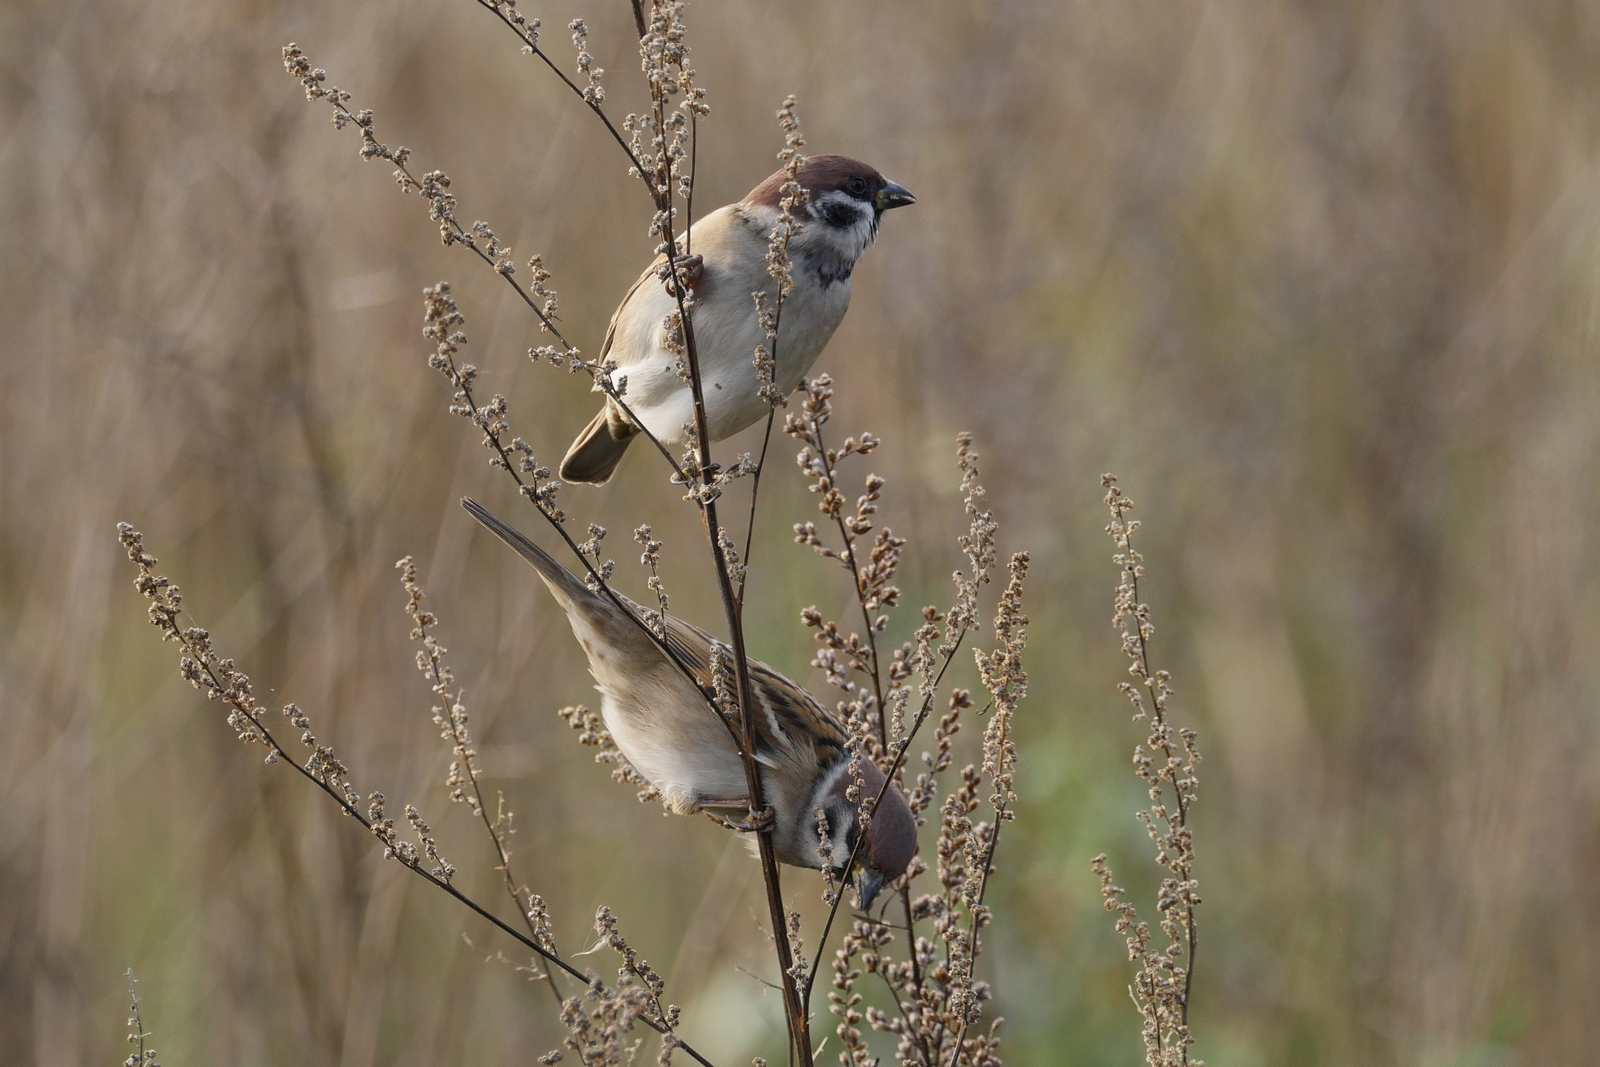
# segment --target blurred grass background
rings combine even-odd
[[[1600,1036],[1600,763],[1596,757],[1597,318],[1600,314],[1600,3],[1559,0],[1303,0],[702,3],[691,10],[694,57],[714,110],[700,143],[700,205],[732,201],[774,168],[774,107],[794,90],[812,149],[860,155],[917,193],[857,271],[854,307],[820,365],[841,383],[837,432],[878,431],[892,526],[912,533],[906,600],[946,602],[960,519],[950,439],[975,431],[1006,548],[1032,549],[1032,695],[1022,711],[1021,816],[1001,850],[988,972],[1015,1064],[1123,1065],[1140,1061],[1124,956],[1087,866],[1104,849],[1147,911],[1149,878],[1108,600],[1114,579],[1096,475],[1115,469],[1145,520],[1158,649],[1206,752],[1198,832],[1203,894],[1195,1053],[1217,1066],[1586,1064]],[[488,848],[441,788],[446,762],[408,646],[394,559],[413,552],[471,707],[483,762],[516,812],[520,873],[551,900],[566,950],[585,946],[592,907],[606,901],[688,1011],[687,1035],[723,1064],[775,1047],[777,1004],[737,968],[766,968],[758,870],[721,830],[640,807],[583,756],[553,712],[593,694],[566,626],[523,567],[475,533],[453,501],[471,492],[532,527],[424,364],[420,289],[452,280],[487,388],[507,392],[514,429],[555,459],[594,405],[583,381],[526,363],[530,318],[479,264],[438,244],[433,225],[280,70],[279,46],[293,39],[378,118],[378,136],[453,176],[463,219],[487,218],[524,259],[544,253],[572,333],[590,349],[647,255],[647,207],[594,122],[467,0],[313,3],[302,0],[12,0],[0,9],[0,315],[0,959],[0,1032],[10,1064],[111,1064],[126,1055],[124,969],[139,973],[147,1023],[168,1065],[522,1063],[558,1042],[547,994],[486,956],[507,945],[391,863],[291,774],[261,765],[177,677],[131,586],[112,525],[136,523],[203,623],[272,701],[298,701],[342,751],[359,786],[420,804],[468,886],[495,900]],[[811,506],[781,441],[765,487],[751,607],[754,651],[816,686],[798,607],[844,608],[845,586],[786,539]],[[641,449],[610,488],[568,491],[569,511],[612,528],[625,587],[643,589],[625,533],[646,519],[664,533],[674,610],[717,621],[693,524]],[[530,4],[563,59],[568,18],[585,16],[619,115],[640,102],[626,3]],[[814,880],[791,872],[786,888],[814,906]]]

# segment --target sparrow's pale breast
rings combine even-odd
[[[764,418],[770,408],[758,395],[755,349],[767,341],[757,319],[752,293],[760,289],[775,297],[777,284],[766,272],[765,220],[750,217],[743,208],[733,204],[713,213],[694,227],[690,248],[705,259],[691,317],[700,367],[712,439],[724,439]],[[610,355],[620,364],[614,378],[627,376],[625,402],[656,438],[675,445],[683,442],[682,428],[693,419],[692,396],[677,374],[673,356],[667,351],[665,322],[677,305],[663,286],[646,277],[618,316]],[[850,293],[848,277],[826,285],[798,270],[795,287],[784,302],[780,318],[775,383],[784,394],[793,390],[816,361],[848,309]]]

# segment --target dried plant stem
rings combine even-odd
[[[254,702],[247,678],[233,666],[233,660],[220,658],[211,648],[209,634],[202,630],[180,626],[180,597],[175,587],[151,570],[157,560],[144,553],[141,534],[124,522],[119,525],[119,536],[131,560],[139,569],[138,587],[150,602],[150,619],[163,632],[163,639],[175,642],[183,653],[181,665],[183,676],[213,699],[221,700],[231,708],[230,721],[244,740],[259,740],[268,750],[268,763],[283,762],[335,801],[341,811],[387,844],[392,840],[393,830],[387,837],[373,819],[362,813],[351,798],[360,799],[341,774],[326,770],[315,774],[307,764],[291,756],[263,719],[264,708]],[[417,876],[448,895],[535,954],[592,989],[600,986],[598,979],[577,969],[556,953],[499,918],[450,883],[451,868],[444,868],[440,874],[429,870],[413,856],[409,859],[392,847],[385,851]],[[677,1046],[705,1067],[714,1065],[675,1035],[665,1023],[641,1014],[639,1018],[655,1031],[671,1038]],[[333,757],[319,746],[316,757],[319,761]],[[334,787],[335,780],[349,792]]]
[[[755,757],[755,704],[743,628],[742,599],[735,595],[728,562],[722,544],[715,498],[702,500],[701,513],[711,550],[733,654],[743,740],[739,746],[749,793],[749,813],[752,819],[764,808],[760,769]],[[781,973],[786,1019],[800,1064],[811,1064],[812,1056],[808,1021],[794,975],[794,960],[789,940],[785,935],[787,916],[781,893],[779,870],[770,829],[758,832],[757,840],[778,962]],[[703,485],[710,487],[714,473],[706,412],[692,327],[686,316],[682,321],[694,400],[695,426]]]
[[[685,220],[683,230],[685,256],[692,255],[692,230],[694,218],[693,204],[694,190],[693,176],[697,173],[697,152],[698,114],[690,112],[690,140],[689,169],[690,179],[685,196]]]
[[[777,371],[782,313],[793,283],[789,246],[801,227],[797,213],[809,200],[809,193],[798,181],[799,170],[808,160],[802,152],[805,143],[795,111],[796,99],[791,94],[776,114],[785,138],[785,145],[778,155],[788,177],[780,191],[778,222],[768,234],[767,272],[776,283],[772,306],[768,308],[765,288],[751,294],[766,341],[755,349],[753,364],[757,370],[758,394],[770,405],[759,458],[753,470],[744,554],[745,566],[739,581],[738,603],[743,607],[760,483],[770,445],[778,406],[788,403],[774,382]]]
[[[898,771],[903,767],[905,758],[911,744],[928,717],[939,686],[950,664],[965,638],[967,631],[964,627],[947,644],[945,650],[941,650],[942,662],[927,691],[924,701],[905,736],[898,747],[883,784],[869,806],[868,811],[874,813]],[[818,947],[817,955],[809,969],[804,1001],[808,1011],[813,985],[828,938],[843,899],[841,892],[833,898]],[[845,870],[852,869],[864,844],[864,839],[858,839],[850,854]],[[920,969],[913,952],[912,959],[916,979],[920,984]],[[914,924],[908,919],[907,925],[908,937],[914,930]]]
[[[433,171],[418,178],[407,165],[411,150],[402,146],[393,149],[377,140],[373,131],[374,119],[371,110],[353,111],[348,107],[349,95],[334,87],[322,86],[326,72],[312,68],[304,53],[293,43],[284,48],[285,69],[302,83],[309,100],[324,99],[335,111],[335,126],[355,125],[363,132],[362,155],[365,159],[380,158],[395,164],[395,177],[403,192],[414,189],[432,204],[431,217],[440,222],[440,235],[445,244],[457,244],[468,248],[475,256],[499,275],[536,316],[543,330],[555,338],[571,361],[571,369],[587,369],[596,385],[627,415],[680,477],[684,476],[671,452],[632,412],[620,391],[612,382],[607,365],[580,360],[581,353],[555,325],[553,312],[542,306],[514,276],[515,270],[493,230],[484,222],[475,222],[471,228],[463,226],[454,213],[455,197],[446,192],[451,182],[443,172]],[[625,141],[621,146],[634,158]]]
[[[1194,730],[1171,725],[1166,705],[1173,692],[1169,673],[1152,667],[1148,642],[1154,631],[1149,608],[1139,597],[1139,580],[1143,575],[1143,557],[1134,546],[1133,535],[1141,523],[1127,517],[1133,506],[1108,473],[1101,478],[1111,522],[1105,528],[1118,550],[1113,558],[1120,569],[1113,618],[1134,682],[1122,681],[1118,687],[1132,705],[1134,720],[1149,722],[1149,738],[1134,750],[1135,773],[1147,786],[1150,805],[1136,814],[1156,848],[1156,862],[1165,869],[1157,899],[1159,926],[1168,943],[1160,952],[1152,946],[1149,924],[1139,920],[1134,905],[1124,899],[1125,889],[1115,885],[1105,855],[1096,856],[1092,866],[1099,880],[1105,909],[1117,913],[1116,930],[1125,935],[1130,960],[1138,966],[1129,993],[1140,1013],[1147,1062],[1152,1067],[1199,1067],[1202,1061],[1190,1059],[1188,1051],[1193,1042],[1188,1019],[1197,946],[1195,909],[1201,901],[1196,889],[1194,844],[1187,818],[1198,795],[1197,767],[1200,760]]]
[[[746,775],[749,815],[754,820],[765,808],[760,769],[755,756],[755,705],[742,617],[742,599],[735,595],[731,567],[725,551],[717,505],[716,476],[698,350],[686,296],[690,290],[679,266],[672,200],[677,174],[674,154],[664,148],[654,154],[660,169],[648,182],[652,192],[677,311],[677,319],[692,396],[696,470],[702,491],[690,494],[698,503],[714,566],[734,660],[742,737],[738,747]],[[794,959],[787,932],[787,912],[782,897],[779,869],[769,827],[756,835],[784,998],[785,1015],[793,1052],[800,1064],[809,1066],[813,1059],[808,1025],[796,983]],[[662,64],[649,80],[657,136],[664,139],[667,126],[668,86],[663,53],[649,43],[656,34],[664,34],[673,15],[657,1],[640,45],[647,62]],[[695,178],[691,169],[686,186],[692,190]],[[637,157],[629,154],[642,174]]]
[[[776,417],[776,407],[769,411],[764,432],[762,447],[752,476],[746,538],[743,551],[744,572],[741,576],[738,587],[738,600],[741,610],[744,604],[746,582],[753,550],[753,537],[759,489]]]
[[[421,607],[423,592],[416,582],[412,558],[408,556],[397,562],[408,597],[407,612],[416,624],[411,636],[423,646],[418,656],[419,665],[442,704],[435,708],[435,719],[447,733],[456,757],[452,770],[453,799],[464,799],[485,828],[494,846],[498,861],[496,867],[502,874],[504,887],[523,920],[529,936],[537,940],[548,941],[548,931],[539,930],[532,916],[532,900],[524,901],[522,888],[512,873],[510,852],[506,844],[506,815],[492,819],[488,816],[474,751],[461,704],[461,690],[451,694],[452,677],[443,662],[443,650],[429,630],[437,619]],[[563,999],[552,969],[547,965],[541,976],[560,1006]],[[461,794],[459,783],[462,771],[471,790],[470,799]]]
[[[879,742],[886,751],[888,747],[888,726],[877,641],[877,636],[880,626],[872,616],[856,555],[857,537],[841,508],[831,511],[844,548],[837,554],[850,574],[852,591],[860,611],[867,643],[868,673],[873,685],[874,702],[878,712]],[[821,421],[813,423],[810,435],[810,441],[829,482],[838,485],[835,454],[828,451],[823,440]]]
[[[128,1043],[135,1046],[135,1050],[123,1063],[123,1067],[158,1067],[155,1050],[147,1048],[146,1039],[151,1036],[144,1028],[137,989],[137,979],[130,967],[125,974],[129,982],[130,1012],[128,1020],[130,1031],[128,1035]]]
[[[1003,825],[1012,817],[1010,802],[1003,800],[995,805],[996,818],[983,856],[975,902],[969,917],[968,936],[974,946],[973,955],[968,961],[968,971],[965,977],[970,984],[975,961],[978,929],[987,919],[987,911],[983,906],[988,882],[993,871],[993,861]],[[962,1048],[972,1019],[964,1015],[956,1043],[957,1049]],[[1003,727],[1000,740],[1003,747],[1010,740]]]
[[[632,150],[628,142],[617,129],[598,101],[586,96],[584,90],[574,83],[556,62],[538,45],[537,21],[532,25],[503,0],[475,0],[479,5],[499,18],[521,41],[525,52],[538,58],[600,119],[609,133],[629,159],[633,166],[642,176],[645,172],[644,167]],[[647,29],[641,5],[635,0],[633,7],[640,38],[645,35]]]
[[[528,457],[518,461],[514,456],[520,437],[509,448],[504,439],[503,409],[499,404],[479,406],[472,390],[473,373],[466,367],[458,366],[454,357],[462,336],[448,333],[449,327],[465,322],[449,294],[448,283],[442,283],[426,292],[429,326],[424,332],[439,341],[433,363],[456,389],[460,403],[453,409],[471,421],[481,430],[485,446],[495,453],[494,466],[507,472],[517,486],[519,494],[528,498],[539,513],[559,535],[582,566],[591,584],[639,627],[676,668],[705,699],[709,710],[721,717],[713,695],[697,678],[681,656],[621,598],[566,529],[564,515],[552,503],[539,468]],[[525,470],[534,481],[531,485],[518,470]]]

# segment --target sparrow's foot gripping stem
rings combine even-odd
[[[737,821],[720,816],[710,812],[705,812],[708,818],[725,828],[743,833],[764,832],[772,828],[775,822],[775,810],[769,806],[762,809],[745,820]]]
[[[697,254],[688,256],[674,256],[671,266],[663,263],[658,270],[658,275],[662,278],[664,287],[669,295],[676,295],[674,280],[674,267],[677,275],[691,291],[695,289],[703,274],[703,256]]]

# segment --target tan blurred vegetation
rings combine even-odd
[[[1114,468],[1145,519],[1157,645],[1209,756],[1198,814],[1202,917],[1194,1051],[1212,1064],[1500,1065],[1589,1063],[1600,1034],[1600,762],[1596,758],[1600,260],[1600,2],[1481,0],[766,4],[704,1],[692,9],[696,61],[715,112],[700,143],[701,204],[731,201],[773,169],[775,106],[795,90],[812,149],[861,155],[916,192],[858,271],[854,307],[820,365],[839,379],[842,429],[880,432],[891,524],[914,532],[906,599],[944,601],[959,517],[950,439],[975,431],[1007,548],[1032,549],[1032,697],[1022,710],[1021,816],[1000,855],[992,978],[1013,1064],[1133,1064],[1140,1058],[1124,960],[1087,863],[1105,848],[1125,882],[1150,869],[1131,772],[1097,474]],[[475,359],[541,457],[556,457],[593,405],[584,381],[526,363],[531,321],[481,265],[438,243],[432,224],[281,71],[278,47],[295,39],[424,167],[450,171],[465,219],[489,219],[522,259],[544,252],[573,333],[589,349],[648,254],[648,209],[594,122],[469,1],[13,0],[0,9],[0,300],[7,328],[0,374],[0,1059],[51,1066],[121,1060],[126,967],[140,975],[145,1022],[168,1065],[524,1063],[558,1041],[546,995],[485,955],[509,945],[390,863],[302,782],[250,755],[172,670],[120,558],[113,523],[138,523],[197,616],[272,699],[298,701],[338,743],[361,785],[422,806],[468,885],[495,899],[488,847],[440,785],[447,760],[411,659],[394,559],[413,552],[472,708],[483,762],[518,815],[518,860],[573,945],[604,900],[687,1009],[686,1035],[723,1064],[781,1041],[777,1003],[734,967],[765,967],[759,872],[722,830],[641,807],[580,752],[554,711],[590,691],[567,626],[518,562],[478,536],[453,501],[464,492],[515,507],[424,362],[420,289],[448,277],[467,311]],[[811,507],[782,447],[767,483],[750,610],[754,652],[815,683],[797,608],[842,603],[845,587],[786,538]],[[673,608],[706,623],[719,619],[689,515],[641,451],[610,488],[567,493],[576,517],[664,531]],[[560,57],[568,18],[586,16],[619,112],[639,102],[626,4],[534,4]],[[813,879],[790,871],[789,892],[814,900]],[[643,589],[623,545],[624,587]]]

